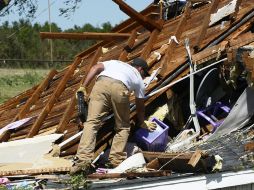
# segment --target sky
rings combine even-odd
[[[83,26],[84,24],[89,23],[96,27],[100,27],[104,22],[110,22],[112,26],[120,23],[128,18],[128,16],[120,10],[118,5],[111,0],[84,0],[79,4],[79,8],[74,12],[76,13],[71,14],[70,18],[68,19],[63,16],[59,16],[60,13],[59,10],[60,7],[64,7],[63,0],[50,0],[51,21],[57,24],[60,28],[64,30],[70,28],[71,28],[75,25],[79,26]],[[48,0],[38,0],[38,9],[35,15],[35,18],[30,20],[32,24],[37,22],[42,24],[48,21],[49,17],[48,6]],[[126,3],[137,11],[141,11],[154,1],[152,0],[125,0]],[[20,16],[16,13],[11,14],[4,17],[0,17],[0,25],[5,21],[13,22],[20,19],[25,17]]]

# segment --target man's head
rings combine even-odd
[[[140,73],[143,78],[151,75],[148,73],[148,65],[146,61],[141,58],[134,58],[131,64],[131,65],[137,69]]]

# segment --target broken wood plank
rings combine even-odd
[[[65,33],[47,32],[40,32],[40,37],[43,39],[63,39],[82,40],[107,40],[105,41],[116,40],[125,39],[130,37],[130,34],[128,33],[100,33],[92,32],[74,33]]]
[[[194,47],[197,52],[200,47],[200,43],[201,44],[206,35],[207,30],[209,26],[210,18],[211,14],[213,14],[217,8],[219,4],[220,1],[218,0],[213,0],[212,4],[211,4],[209,9],[203,21],[201,29],[199,34],[198,37],[195,47]]]
[[[104,179],[121,178],[128,178],[145,177],[154,177],[169,176],[171,175],[171,171],[167,170],[163,170],[159,171],[152,171],[140,173],[135,172],[123,173],[115,173],[97,174],[91,174],[87,176],[88,178],[93,179]]]
[[[138,22],[145,28],[151,31],[153,31],[155,29],[161,30],[162,29],[162,25],[157,23],[153,21],[148,19],[136,11],[124,2],[125,1],[119,0],[112,0],[117,4],[118,4],[121,10],[125,13],[132,18],[133,18]]]
[[[158,158],[156,158],[154,159],[148,163],[147,163],[146,167],[149,169],[159,170],[158,169],[160,168],[160,164]]]
[[[0,135],[0,142],[7,142],[9,139],[11,135],[11,134],[10,130],[8,130],[6,131]]]
[[[229,42],[229,46],[233,48],[237,48],[248,44],[252,42],[254,42],[254,34],[250,32],[246,33],[242,35],[235,39],[231,39]]]
[[[158,36],[159,32],[159,30],[155,29],[151,34],[149,39],[147,43],[146,44],[145,48],[143,49],[140,57],[144,59],[145,60],[147,59],[149,54],[150,54],[154,44]]]
[[[244,145],[244,150],[247,151],[252,151],[253,153],[254,149],[254,141],[250,142],[248,142],[248,143]]]
[[[226,41],[224,41],[219,44],[208,48],[200,52],[195,54],[192,56],[193,62],[193,63],[197,64],[201,64],[215,58],[219,59],[221,55],[221,54],[225,53],[226,47],[228,46],[228,42]]]
[[[199,161],[202,155],[202,151],[200,150],[196,150],[194,154],[192,156],[188,163],[190,165],[193,167],[195,167]]]
[[[119,33],[128,31],[128,32],[133,30],[133,29],[129,29],[130,26],[132,28],[132,25],[135,24],[136,24],[136,20],[133,18],[129,18],[113,28],[111,31],[114,32],[119,32]],[[150,14],[154,12],[158,12],[158,5],[153,4],[151,5],[145,9],[140,12],[140,14],[144,16],[144,17],[148,17],[149,15]]]
[[[59,83],[53,94],[51,96],[47,103],[44,107],[42,111],[40,113],[37,119],[33,125],[30,131],[27,136],[29,139],[37,134],[38,134],[40,128],[44,120],[47,116],[48,114],[51,110],[58,98],[64,90],[66,84],[69,79],[72,75],[77,66],[80,62],[81,58],[77,57],[76,58],[71,66],[65,74]]]
[[[165,54],[165,57],[162,59],[160,64],[162,69],[161,68],[160,76],[161,74],[164,78],[169,68],[169,67],[171,64],[170,62],[174,53],[175,48],[176,50],[177,44],[172,39],[170,44]],[[180,20],[174,33],[174,35],[177,40],[180,39],[182,34],[185,29],[185,26],[190,15],[191,11],[191,2],[187,2],[186,7],[185,5],[185,10]]]
[[[43,174],[57,172],[69,172],[71,168],[72,167],[60,167],[58,168],[50,168],[34,169],[17,170],[7,171],[0,171],[0,176],[9,176],[18,175],[22,175],[26,174],[26,175]]]
[[[232,23],[236,20],[237,15],[239,11],[239,8],[242,2],[242,0],[237,0],[235,8],[235,12],[230,16],[231,20],[231,24]]]
[[[162,56],[164,56],[166,51],[167,50],[169,45],[167,44],[165,44],[161,46],[160,49],[152,53],[152,56],[151,54],[147,60],[147,63],[149,67],[151,66],[157,61],[161,60]]]
[[[119,59],[121,61],[125,61],[127,60],[127,56],[129,52],[133,46],[135,42],[135,40],[137,37],[137,31],[135,30],[133,30],[130,37],[129,38],[127,42],[127,44],[124,49],[122,53],[120,54]]]

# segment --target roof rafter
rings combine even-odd
[[[152,30],[157,29],[160,31],[162,29],[162,25],[152,21],[148,19],[136,11],[124,2],[125,1],[119,0],[114,0],[112,1],[119,5],[119,8],[125,13],[132,18],[133,18],[143,26],[150,31],[154,31]]]
[[[127,33],[102,33],[92,32],[74,33],[67,33],[49,32],[40,32],[40,37],[43,39],[64,39],[83,40],[111,40],[124,39],[129,38],[131,34]]]

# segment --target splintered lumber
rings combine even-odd
[[[155,62],[160,60],[163,55],[164,57],[166,50],[167,50],[169,45],[167,44],[163,44],[160,48],[160,49],[152,53],[147,60],[148,65],[149,67],[153,65]]]
[[[160,169],[165,169],[180,172],[199,172],[203,171],[203,172],[207,170],[205,165],[206,161],[205,159],[210,157],[206,154],[201,153],[201,158],[198,157],[200,156],[196,156],[194,152],[184,152],[172,153],[156,152],[152,152],[142,151],[143,154],[145,159],[149,162],[154,161],[152,160],[157,159],[160,164]],[[201,152],[197,151],[196,153],[197,155]]]
[[[150,53],[153,47],[154,43],[156,40],[158,36],[159,32],[160,31],[156,29],[154,30],[153,30],[147,43],[146,44],[146,45],[142,52],[140,57],[144,59],[145,61],[148,57],[148,56]]]
[[[236,19],[239,9],[240,6],[242,2],[242,0],[237,0],[235,11],[231,16],[232,21],[233,23]]]
[[[127,44],[122,52],[119,57],[119,60],[123,61],[127,61],[127,56],[130,50],[133,46],[135,42],[135,40],[137,37],[137,31],[135,30],[133,30],[130,37],[129,38]]]
[[[91,53],[92,53],[98,49],[99,47],[103,46],[109,42],[106,41],[102,41],[92,46],[88,49],[76,55],[76,57],[82,57],[82,58],[90,54]]]
[[[71,113],[72,115],[75,106],[76,100],[76,96],[72,96],[72,97],[62,117],[56,130],[57,133],[63,133],[65,129],[71,118]],[[98,62],[99,58],[102,54],[102,49],[100,46],[95,53],[93,58],[87,69],[87,72],[89,72],[90,68]],[[83,84],[85,77],[81,80],[81,81],[78,86],[78,88]]]
[[[247,33],[246,33],[237,38],[238,39],[233,39],[229,41],[229,43],[230,47],[237,48],[248,44],[254,42],[254,34],[250,32],[249,32]]]
[[[200,35],[199,33],[197,41],[196,46],[196,47],[194,48],[199,49],[200,45],[202,41],[205,37],[206,36],[207,28],[209,27],[210,17],[211,14],[214,13],[217,8],[219,4],[219,0],[213,0],[212,4],[211,4],[208,12],[207,13],[207,14],[204,19],[202,25],[200,32]]]
[[[107,41],[124,39],[131,37],[129,33],[95,33],[91,32],[75,33],[65,33],[47,32],[40,32],[40,37],[43,39],[64,39],[83,40],[105,40]]]
[[[195,167],[201,158],[202,154],[202,151],[200,150],[196,150],[189,161],[188,164],[192,166],[193,167]]]
[[[228,42],[226,41],[224,41],[219,44],[208,48],[200,52],[193,55],[192,58],[194,64],[201,64],[215,58],[217,59],[220,58],[220,57],[223,52],[224,54],[227,46],[228,46]]]
[[[133,25],[137,24],[136,23],[136,20],[134,18],[130,18],[126,20],[121,23],[112,29],[112,32],[123,32],[130,31],[129,29],[133,27]],[[158,5],[153,4],[149,6],[139,13],[142,15],[146,17],[150,15],[150,14],[154,12],[158,12]]]
[[[254,141],[250,142],[248,142],[248,143],[244,145],[244,150],[247,151],[252,151],[253,153],[254,149]]]
[[[146,166],[149,170],[150,169],[158,170],[160,168],[160,164],[158,158],[155,158],[155,159],[151,161],[149,163],[148,162]]]
[[[115,173],[97,174],[91,174],[87,176],[88,178],[93,179],[103,179],[120,178],[128,178],[145,177],[156,177],[169,176],[171,175],[171,171],[167,170],[162,170],[158,171],[152,171],[139,173],[135,172],[121,173]]]
[[[57,168],[50,168],[34,169],[19,170],[5,171],[0,171],[0,176],[7,176],[22,175],[26,174],[27,175],[44,174],[47,174],[55,172],[57,173],[58,172],[69,172],[71,168],[72,167],[59,167]]]
[[[155,29],[161,30],[163,26],[153,21],[148,19],[136,11],[124,2],[125,1],[119,0],[113,0],[115,3],[119,5],[120,9],[124,12],[129,16],[134,19],[138,22],[145,28],[146,28],[151,31],[153,31]]]
[[[30,138],[37,134],[44,120],[47,116],[48,114],[51,110],[58,97],[60,96],[64,89],[67,82],[72,75],[77,66],[80,62],[80,58],[78,56],[68,70],[63,77],[61,81],[57,87],[47,103],[44,107],[42,111],[39,115],[36,121],[33,125],[30,131],[27,136],[29,138]]]
[[[172,39],[170,44],[165,54],[164,59],[163,58],[160,64],[162,68],[160,73],[163,77],[164,76],[166,75],[166,71],[168,71],[170,66],[171,62],[170,62],[174,53],[175,49],[177,45]],[[185,28],[186,22],[187,24],[187,19],[189,18],[191,11],[191,2],[187,2],[184,13],[181,18],[174,33],[174,35],[177,40],[180,39],[183,32]]]

